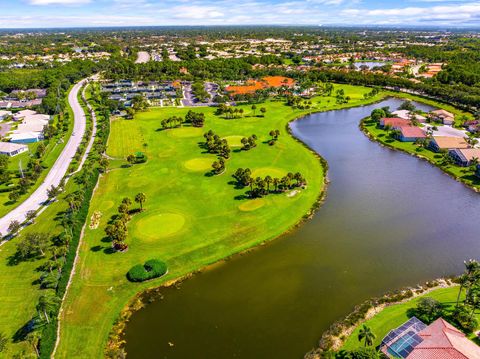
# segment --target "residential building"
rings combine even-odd
[[[476,148],[471,148],[461,149],[457,148],[455,149],[451,149],[449,152],[450,155],[457,164],[461,166],[470,166],[476,158],[480,163],[480,149]]]
[[[455,118],[454,114],[451,113],[442,109],[438,110],[432,111],[429,113],[434,121],[439,121],[446,125],[453,125],[454,123]]]
[[[399,140],[403,142],[414,142],[418,140],[419,139],[425,139],[426,135],[424,131],[420,128],[415,126],[407,126],[403,127],[400,127],[399,132],[400,130],[400,133],[398,137]]]
[[[389,332],[387,336],[383,339],[379,349],[390,358],[415,359],[480,359],[480,347],[468,339],[463,333],[441,318],[438,319],[428,326],[415,317],[413,317],[401,326]]]
[[[395,129],[399,129],[402,127],[412,126],[412,124],[410,120],[403,119],[399,118],[384,118],[380,119],[380,127],[384,128],[385,127],[389,127]]]
[[[37,113],[36,111],[30,110],[23,110],[18,112],[13,115],[13,120],[15,121],[19,121],[23,119],[23,118],[27,116],[36,115]]]
[[[5,119],[7,117],[12,115],[12,113],[10,111],[0,110],[0,121]]]
[[[9,139],[11,143],[18,143],[22,144],[38,142],[44,139],[43,134],[40,132],[23,132],[21,133],[15,133],[9,136]]]
[[[19,144],[7,142],[0,141],[0,154],[2,155],[6,155],[12,157],[28,150],[28,146],[27,146],[23,144]]]
[[[460,149],[465,149],[470,147],[464,138],[455,137],[439,136],[434,136],[430,143],[430,148],[436,152],[443,150]]]
[[[418,114],[412,113],[411,111],[405,110],[398,110],[393,112],[392,113],[392,114],[399,118],[400,118],[408,120],[414,119],[419,122],[421,123],[425,123],[427,118]]]

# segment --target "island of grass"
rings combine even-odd
[[[243,117],[231,119],[215,115],[215,108],[152,108],[148,111],[137,114],[133,120],[114,119],[111,124],[111,132],[107,152],[112,159],[107,174],[102,177],[90,206],[89,219],[96,211],[102,213],[97,229],[86,228],[73,281],[65,301],[61,318],[62,328],[56,358],[77,357],[99,358],[103,356],[109,333],[121,310],[140,292],[182,277],[203,267],[277,237],[295,226],[311,213],[324,190],[325,171],[319,158],[287,133],[287,123],[308,113],[362,105],[380,100],[383,93],[365,99],[364,95],[372,91],[368,88],[335,84],[335,90],[342,89],[351,98],[348,103],[337,104],[335,96],[313,98],[311,108],[307,110],[295,109],[279,101],[268,101],[260,105],[267,111],[254,113],[250,105],[237,106],[243,110]],[[307,184],[305,188],[275,193],[255,199],[248,198],[248,188],[238,188],[232,176],[238,168],[249,168],[254,176],[283,176],[289,173],[301,173]],[[143,211],[135,215],[128,224],[127,252],[113,253],[103,230],[116,211],[118,202],[125,197],[133,198],[141,190],[147,198]],[[169,272],[163,277],[140,283],[130,283],[125,275],[132,266],[143,263],[151,257],[162,258],[168,265]],[[225,162],[226,170],[217,176],[205,164],[217,161],[217,156],[208,152],[204,146],[204,134],[210,130],[231,144],[230,158]],[[185,118],[189,110],[205,114],[203,129],[186,125],[182,127],[163,129],[161,121],[173,117]],[[148,161],[142,164],[127,165],[126,157],[140,151],[146,154]],[[257,138],[256,146],[245,152],[236,141],[254,134]],[[270,145],[271,137],[270,132],[277,129],[281,132],[274,146]]]
[[[415,309],[423,298],[430,298],[440,303],[443,307],[443,313],[442,317],[447,318],[451,316],[455,308],[459,291],[459,286],[452,286],[452,287],[436,289],[423,295],[399,304],[392,305],[385,308],[370,319],[358,325],[352,333],[346,338],[341,350],[350,351],[364,346],[364,342],[359,341],[358,336],[364,325],[368,327],[375,336],[371,347],[379,346],[383,338],[387,335],[389,331],[400,326],[412,317],[415,313]],[[469,339],[475,339],[475,334],[470,334]],[[480,318],[480,313],[475,314],[478,321]]]

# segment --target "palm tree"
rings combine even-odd
[[[267,188],[267,192],[269,192],[269,189],[270,185],[273,181],[271,176],[267,175],[264,180],[265,184],[266,182]]]
[[[375,334],[371,331],[371,328],[370,328],[364,324],[360,330],[358,335],[358,339],[361,343],[362,340],[364,340],[364,345],[367,346],[367,345],[370,346],[372,345],[375,338],[376,338]]]
[[[273,181],[273,183],[275,191],[276,192],[278,191],[278,187],[280,183],[280,179],[278,178],[274,178]]]
[[[54,311],[60,303],[61,299],[54,295],[42,295],[39,299],[37,306],[37,310],[38,312],[43,314],[47,323],[50,323],[50,321],[48,313]]]
[[[30,332],[27,336],[26,339],[28,342],[34,349],[37,357],[39,357],[38,344],[39,346],[40,337],[39,333],[36,331],[32,331],[34,332]]]
[[[251,106],[251,108],[254,114],[255,117],[256,114],[256,110],[257,108],[255,104]]]
[[[140,204],[140,209],[143,210],[143,204],[146,200],[146,196],[145,193],[138,193],[135,197],[135,202]]]
[[[467,285],[469,281],[469,278],[467,274],[463,274],[458,278],[458,282],[460,285],[459,291],[457,296],[456,307],[457,309],[459,306],[460,298],[462,291]]]

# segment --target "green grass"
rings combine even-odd
[[[407,313],[408,309],[414,308],[421,297],[430,297],[435,299],[444,304],[447,312],[451,312],[456,302],[459,287],[455,286],[453,287],[437,289],[431,292],[408,301],[387,307],[370,319],[358,326],[346,340],[342,348],[345,350],[351,350],[364,345],[358,341],[358,334],[361,327],[364,324],[371,328],[376,337],[373,346],[378,346],[389,331],[398,327],[409,319]],[[480,319],[480,313],[475,315]],[[474,335],[472,333],[471,339]]]
[[[73,130],[73,113],[67,101],[67,110],[69,114],[69,124],[68,131],[62,135],[58,135],[51,139],[46,146],[45,154],[43,155],[42,164],[44,168],[36,182],[28,188],[28,191],[15,202],[10,201],[8,197],[10,192],[8,191],[0,192],[0,218],[18,206],[32,194],[41,184],[48,174],[49,171],[61,153],[67,142]],[[14,175],[12,183],[16,186],[20,178],[19,175],[19,164],[21,163],[23,169],[25,170],[30,159],[35,153],[40,142],[34,143],[28,144],[29,149],[30,150],[21,154],[11,158],[9,165],[9,169]],[[52,120],[55,124],[56,117]],[[2,189],[8,188],[2,185]]]
[[[22,230],[19,235],[0,247],[0,294],[3,300],[0,309],[0,332],[6,334],[10,339],[23,326],[36,315],[35,307],[41,294],[45,294],[47,290],[41,289],[37,281],[41,273],[38,269],[46,262],[47,258],[42,258],[29,261],[23,261],[17,264],[12,264],[10,258],[15,254],[17,243],[23,239],[26,234],[34,232],[47,233],[53,237],[63,231],[63,226],[58,222],[59,214],[67,208],[67,204],[63,199],[66,195],[82,188],[77,185],[72,178],[67,184],[64,192],[57,201],[51,204],[35,219],[35,223]],[[10,341],[2,357],[11,357],[15,354],[21,354],[23,358],[34,354],[33,347],[23,341],[16,342]],[[45,158],[45,161],[51,161],[49,165],[52,165],[58,156],[63,146],[56,145]],[[38,184],[40,184],[43,177],[40,177]],[[46,176],[47,169],[43,172]]]
[[[411,142],[402,142],[391,137],[387,131],[377,126],[377,124],[367,120],[364,123],[364,130],[371,135],[373,139],[383,144],[392,148],[416,155],[428,161],[467,185],[480,190],[480,178],[476,177],[474,169],[467,167],[463,167],[452,164],[444,163],[443,156],[442,154],[436,153],[429,149],[418,146]]]
[[[95,210],[102,213],[99,228],[86,230],[74,279],[67,296],[62,319],[61,339],[56,358],[79,357],[102,358],[109,331],[121,310],[138,292],[184,275],[236,253],[277,237],[300,221],[317,199],[324,186],[324,173],[318,158],[287,134],[286,127],[288,122],[309,112],[291,109],[280,102],[268,102],[260,106],[268,108],[265,118],[251,116],[250,106],[243,106],[246,117],[228,121],[213,115],[215,108],[196,108],[206,115],[205,127],[200,130],[188,127],[158,132],[161,120],[170,116],[184,116],[189,109],[157,108],[137,115],[134,120],[113,120],[107,153],[120,160],[137,151],[146,152],[148,163],[128,167],[123,160],[112,161],[110,172],[102,177],[91,204],[89,219]],[[231,182],[233,172],[240,167],[248,167],[262,175],[301,171],[308,181],[308,188],[291,197],[284,194],[273,194],[261,200],[238,199],[246,190],[235,189]],[[204,141],[203,136],[210,128],[221,137],[258,135],[257,147],[247,152],[233,152],[225,173],[212,177],[206,175],[202,158],[213,161],[215,157],[205,152],[198,144]],[[110,243],[104,242],[104,228],[124,196],[132,198],[139,192],[146,192],[147,200],[144,212],[135,215],[129,223],[128,252],[109,254]],[[128,282],[126,274],[131,267],[153,257],[165,261],[169,269],[167,276],[141,284]],[[352,99],[348,105],[337,105],[334,98],[313,98],[315,111],[360,105],[380,99],[382,94],[366,102],[362,96],[371,89],[349,86],[341,86]],[[280,129],[281,135],[275,146],[267,145],[271,129]]]

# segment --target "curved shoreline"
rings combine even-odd
[[[143,308],[145,304],[162,298],[161,290],[178,284],[197,275],[224,264],[233,258],[244,255],[251,252],[259,249],[288,234],[297,229],[308,220],[319,210],[326,199],[329,181],[328,178],[328,162],[304,142],[293,135],[290,125],[294,122],[316,113],[332,111],[338,111],[332,110],[322,111],[320,110],[300,115],[287,122],[285,126],[287,132],[294,140],[300,144],[316,158],[318,159],[320,165],[323,170],[323,188],[310,208],[306,213],[302,215],[298,221],[279,235],[255,244],[248,248],[218,260],[211,264],[205,266],[187,274],[168,281],[160,285],[145,289],[137,293],[134,297],[130,299],[125,307],[119,314],[111,329],[105,349],[117,348],[118,349],[123,348],[125,343],[124,336],[126,326],[131,316],[137,311]],[[366,105],[354,106],[349,106],[338,110],[342,110],[351,107],[356,107],[367,106],[375,102]]]
[[[480,188],[473,187],[454,174],[446,170],[438,165],[430,159],[424,156],[414,153],[408,151],[404,149],[395,147],[395,146],[379,141],[376,137],[371,134],[365,126],[365,121],[370,117],[366,117],[361,120],[359,124],[359,128],[365,135],[369,140],[381,146],[389,149],[393,151],[397,151],[402,152],[411,156],[425,161],[432,166],[437,168],[442,171],[442,173],[448,176],[458,182],[462,184],[469,189],[477,193],[480,193]]]

